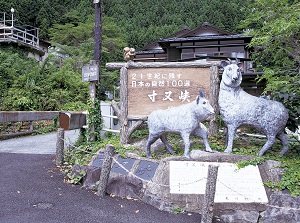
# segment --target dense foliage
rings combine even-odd
[[[257,65],[257,69],[264,71],[264,75],[260,79],[267,79],[267,87],[264,91],[272,93],[273,98],[282,102],[289,110],[290,116],[288,126],[293,132],[300,123],[300,51],[300,44],[299,40],[300,36],[300,5],[299,1],[281,0],[255,0],[251,8],[249,8],[247,19],[242,22],[241,26],[248,29],[253,38],[250,45],[256,49],[253,55],[253,59]]]
[[[114,18],[114,22],[122,29],[122,33],[126,33],[125,40],[130,47],[140,48],[147,44],[174,33],[186,26],[192,29],[198,27],[204,22],[209,22],[219,28],[231,31],[238,31],[237,26],[241,20],[246,17],[245,11],[251,1],[227,0],[220,1],[218,0],[184,0],[186,1],[170,0],[163,1],[159,0],[146,0],[142,1],[134,0],[103,0],[103,9],[104,15]],[[24,1],[8,0],[6,1],[0,0],[0,8],[2,12],[9,12],[12,6],[15,10],[15,17],[18,18],[18,23],[21,23],[39,27],[41,39],[50,39],[50,34],[49,29],[56,24],[68,25],[75,27],[80,23],[85,23],[94,12],[94,8],[93,1],[79,0],[66,1],[54,0],[22,0]]]
[[[218,1],[220,0],[186,0],[182,1],[174,0],[167,0],[163,1],[159,0],[146,0],[142,1],[134,0],[103,0],[104,9],[104,13],[109,16],[114,18],[116,23],[121,27],[124,33],[126,33],[126,41],[130,47],[141,48],[147,44],[179,31],[185,26],[188,26],[191,30],[199,26],[204,22],[208,22],[217,27],[228,31],[239,32],[237,26],[242,19],[246,18],[246,14],[244,13],[250,1],[228,0]]]
[[[81,82],[81,69],[83,65],[88,64],[93,57],[94,47],[94,36],[93,32],[94,20],[93,15],[88,15],[83,22],[78,22],[75,26],[73,23],[59,24],[54,24],[49,33],[53,47],[50,51],[50,55],[42,64],[34,60],[27,57],[25,51],[20,48],[11,46],[1,46],[0,66],[1,72],[0,77],[1,81],[0,86],[0,110],[86,110],[88,98],[88,83]],[[122,59],[122,50],[125,45],[119,28],[113,23],[113,19],[105,16],[103,17],[102,40],[102,56],[103,64],[109,61],[116,61]],[[98,87],[100,96],[105,97],[104,91],[113,91],[118,81],[118,76],[117,72],[112,73],[102,69],[101,83]]]
[[[1,101],[0,110],[57,110],[72,109],[76,110],[84,107],[87,100],[87,87],[86,83],[81,82],[81,74],[74,64],[72,59],[66,59],[62,68],[59,67],[59,57],[54,55],[48,56],[50,57],[41,64],[40,64],[34,59],[29,59],[22,50],[18,50],[11,46],[7,47],[1,47],[0,52],[0,77],[1,81],[0,83]],[[13,54],[10,52],[16,52]]]
[[[15,18],[17,18],[17,24],[20,25],[25,25],[23,24],[34,26],[40,28],[40,35],[41,39],[49,39],[49,34],[48,29],[52,27],[55,24],[62,24],[69,23],[76,24],[79,22],[84,22],[88,15],[93,14],[93,2],[84,0],[66,0],[62,1],[58,0],[24,0],[20,1],[16,0],[6,0],[8,1],[0,0],[0,11],[10,13],[10,9],[13,8],[15,9]]]

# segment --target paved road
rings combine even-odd
[[[42,136],[33,136],[20,139],[12,139],[0,142],[0,223],[92,223],[94,222],[105,223],[193,223],[200,222],[200,215],[196,214],[173,214],[160,211],[153,207],[142,202],[118,198],[112,198],[108,196],[101,198],[96,195],[93,191],[89,191],[76,186],[64,183],[64,176],[56,167],[53,161],[55,157],[55,149],[56,133]]]
[[[53,132],[54,133],[39,135],[31,136],[16,138],[0,141],[0,152],[14,153],[27,154],[55,154],[57,133]],[[79,130],[72,130],[70,131],[65,131],[65,141],[70,143],[74,143],[76,140],[78,136],[79,132]]]

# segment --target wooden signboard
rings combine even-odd
[[[205,94],[206,98],[210,100],[211,104],[217,112],[217,98],[219,82],[219,73],[217,64],[204,63],[198,62],[153,62],[145,63],[129,61],[128,63],[110,63],[106,64],[106,68],[110,70],[120,70],[120,103],[118,104],[112,100],[112,106],[120,121],[121,131],[121,135],[120,140],[121,144],[125,144],[129,143],[130,135],[146,121],[148,116],[152,111],[160,109],[166,109],[194,101],[201,90]],[[210,121],[211,130],[215,131],[216,123],[215,125],[216,115]],[[131,121],[135,121],[134,125]]]
[[[153,111],[159,109],[165,109],[187,103],[191,102],[195,100],[200,91],[204,92],[207,99],[209,98],[210,88],[210,67],[176,67],[172,68],[168,67],[166,68],[158,68],[128,69],[127,81],[128,95],[128,116],[147,116]]]

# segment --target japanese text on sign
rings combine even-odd
[[[145,73],[147,74],[139,73],[132,73],[131,76],[131,87],[134,88],[150,88],[152,89],[157,88],[161,88],[163,87],[170,90],[164,92],[164,96],[161,98],[163,101],[170,100],[168,101],[173,101],[177,99],[183,102],[185,101],[190,102],[190,97],[189,92],[188,90],[180,91],[180,95],[175,98],[173,98],[173,93],[172,88],[185,87],[188,89],[191,85],[191,80],[187,80],[181,79],[184,75],[180,73],[168,72],[170,73]],[[158,93],[154,90],[151,91],[153,92],[151,92],[147,95],[152,102],[156,102]]]
[[[214,201],[216,203],[266,203],[269,201],[265,191],[258,167],[250,165],[241,169],[238,169],[237,165],[232,163],[210,162],[182,161],[170,161],[170,193],[179,194],[205,194],[208,166],[211,165],[215,165],[219,166],[216,187],[216,191]]]
[[[132,69],[128,69],[127,79],[128,95],[128,115],[149,115],[153,110],[162,109],[166,109],[170,107],[174,107],[182,104],[191,102],[196,99],[196,96],[199,95],[199,91],[202,91],[206,93],[206,97],[209,97],[210,77],[210,72],[209,68],[200,68],[179,67],[175,68],[154,68]]]
[[[88,66],[83,66],[82,69],[82,81],[84,82],[91,81],[95,81],[99,80],[99,67],[94,65],[86,65]]]

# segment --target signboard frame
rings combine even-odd
[[[132,85],[133,80],[128,78],[130,74],[131,69],[141,72],[145,69],[174,69],[174,72],[168,72],[171,73],[178,74],[175,69],[192,69],[196,68],[207,69],[209,72],[209,79],[207,79],[207,88],[200,87],[199,89],[196,86],[197,91],[194,90],[192,97],[190,97],[190,101],[194,100],[193,97],[196,97],[200,90],[204,91],[212,106],[217,112],[218,108],[218,103],[217,101],[219,89],[219,62],[211,63],[197,61],[195,62],[136,62],[130,61],[126,63],[107,63],[106,68],[110,70],[120,70],[120,103],[112,101],[112,106],[120,122],[121,131],[120,134],[120,144],[129,144],[131,134],[147,121],[148,113],[139,112],[135,113],[131,112],[130,104],[132,99],[133,98],[127,95],[132,92],[128,88],[129,83]],[[216,118],[216,114],[212,116],[210,123],[210,132],[213,133],[217,131]],[[145,106],[144,101],[137,101],[136,107]],[[167,109],[169,105],[165,107],[160,107],[154,106],[155,109]],[[185,93],[185,89],[179,89],[177,93]],[[151,93],[146,95],[146,98],[151,99]],[[163,97],[169,90],[162,91]],[[195,73],[195,77],[201,77],[201,74]],[[172,82],[169,82],[169,86],[172,85]],[[183,81],[184,80],[179,79],[176,81]],[[154,89],[151,91],[155,94]],[[161,75],[166,74],[162,72]],[[179,84],[183,86],[182,82]]]

